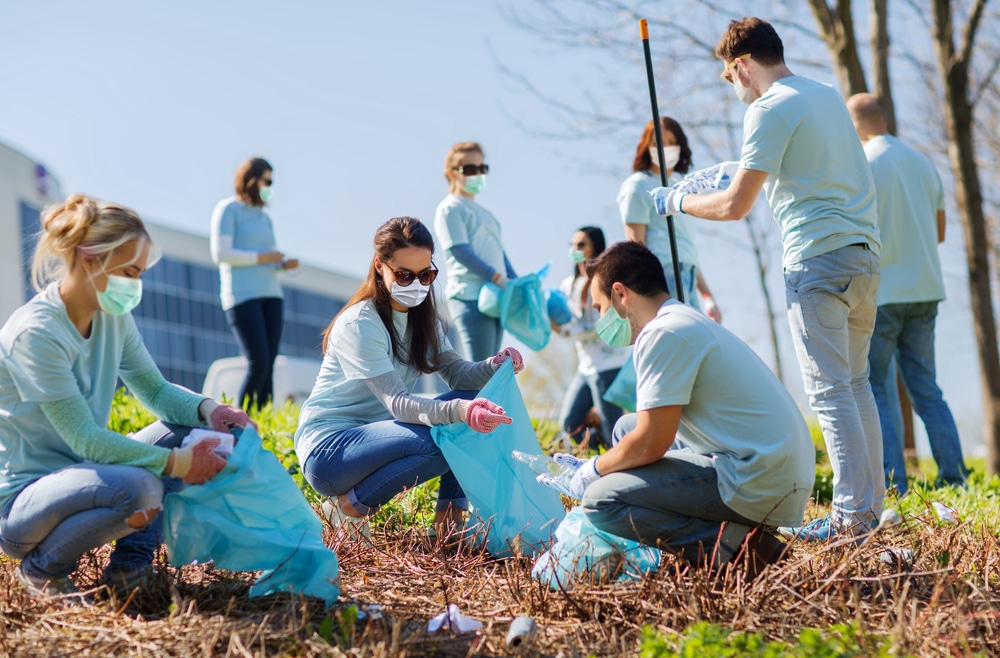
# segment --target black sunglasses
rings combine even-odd
[[[417,273],[404,269],[396,270],[391,270],[396,283],[402,287],[406,287],[412,284],[414,280],[418,280],[422,286],[429,286],[437,277],[439,270],[432,267]]]
[[[466,165],[459,165],[454,169],[464,176],[470,176],[480,174],[488,174],[489,170],[489,164],[476,165],[472,164],[468,164]]]
[[[271,186],[272,184],[272,178],[262,178],[260,182],[262,185],[267,186]]]
[[[572,246],[576,248],[581,250],[585,248],[587,246],[587,242],[585,242],[581,241],[581,242],[572,243]]]

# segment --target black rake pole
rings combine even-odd
[[[644,53],[650,99],[659,163],[665,162],[660,120],[658,108],[649,38],[648,24],[646,19],[641,19],[639,23]],[[685,301],[683,288],[681,284],[681,277],[673,218],[671,214],[666,216],[675,285],[676,298],[681,302]],[[665,169],[662,164],[658,167],[662,186],[667,188],[668,184]]]

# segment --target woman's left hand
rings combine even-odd
[[[281,264],[281,268],[287,271],[294,270],[298,268],[300,264],[298,259],[294,258],[290,258],[282,261]]]
[[[505,347],[495,356],[490,360],[497,370],[508,358],[512,360],[515,375],[522,371],[524,366],[523,358],[519,351],[512,347]]]

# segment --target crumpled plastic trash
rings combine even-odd
[[[932,507],[935,515],[942,524],[956,524],[960,522],[956,510],[940,502],[934,501]]]
[[[880,517],[879,527],[882,527],[899,524],[902,520],[898,510],[894,507],[886,507],[883,511]]]
[[[907,569],[912,568],[914,557],[914,553],[910,548],[896,547],[890,547],[882,551],[879,558],[881,562],[890,566],[898,566]]]
[[[212,451],[221,456],[228,457],[232,455],[235,443],[235,439],[234,434],[212,430],[205,428],[193,428],[182,440],[181,447],[184,448],[210,438],[218,438],[221,443]]]
[[[447,611],[440,614],[429,621],[427,630],[432,633],[444,628],[457,633],[463,633],[476,631],[483,626],[482,622],[468,617],[460,613],[458,606],[455,604],[449,604]]]

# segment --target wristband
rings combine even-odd
[[[688,195],[686,194],[681,194],[678,199],[678,210],[679,214],[684,212],[682,207],[683,203],[683,199]]]

